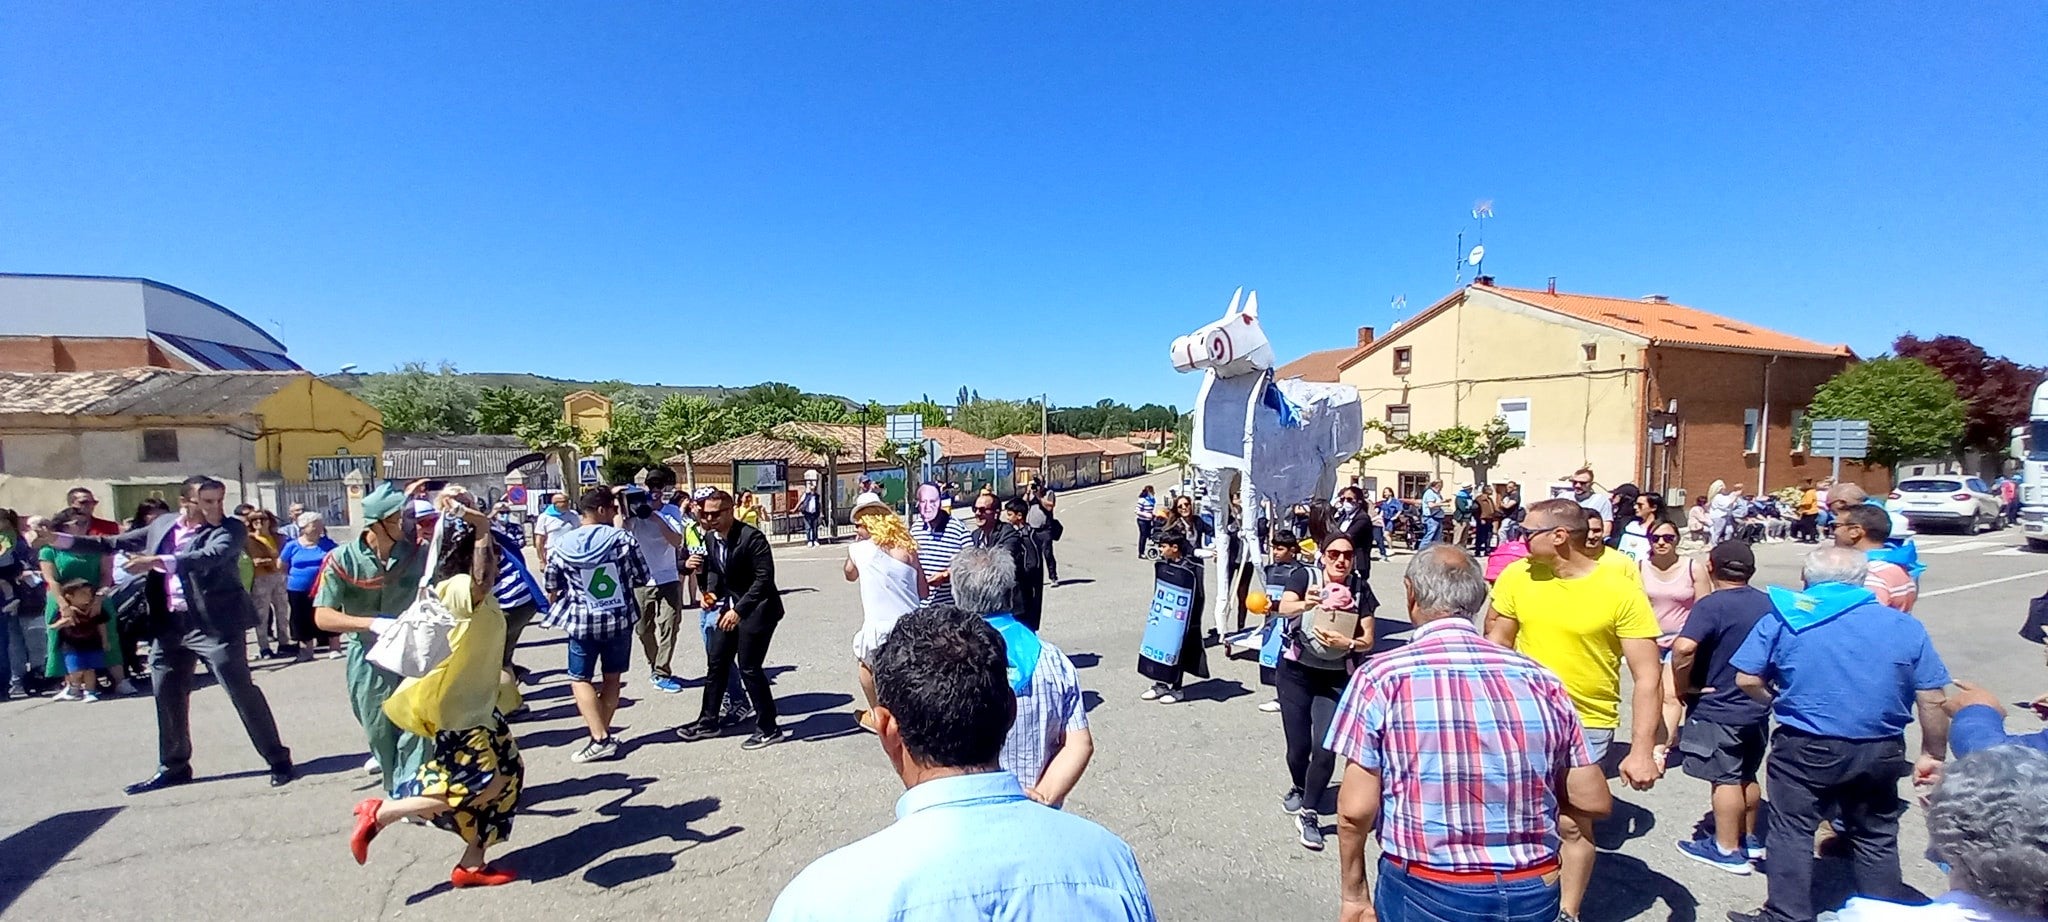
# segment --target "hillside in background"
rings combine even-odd
[[[545,393],[556,397],[583,389],[591,389],[610,394],[620,387],[620,381],[586,381],[556,378],[528,373],[458,372],[452,375],[463,383],[479,389],[508,387]],[[716,402],[744,392],[752,385],[738,387],[650,384],[628,384],[626,389],[646,396],[653,405],[669,396],[676,394],[704,397]],[[357,394],[380,381],[394,377],[399,372],[325,374],[321,380]],[[843,400],[835,395],[814,395]]]

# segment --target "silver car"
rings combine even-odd
[[[1920,476],[1901,481],[1890,495],[1893,507],[1917,528],[1928,526],[1952,526],[1967,534],[1977,534],[1980,525],[1988,523],[2001,530],[2005,524],[2000,498],[1979,478],[1957,475]]]

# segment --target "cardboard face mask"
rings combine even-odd
[[[938,516],[941,508],[940,490],[935,484],[926,483],[919,486],[916,493],[916,499],[920,517],[929,527]]]

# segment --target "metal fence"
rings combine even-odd
[[[330,527],[346,526],[350,524],[348,517],[347,491],[345,485],[337,481],[321,481],[304,483],[286,483],[277,485],[277,512],[282,526],[286,511],[293,503],[302,504],[306,510],[320,513]]]

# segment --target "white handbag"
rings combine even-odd
[[[451,654],[450,636],[456,620],[433,592],[430,578],[437,563],[442,529],[438,520],[428,550],[418,597],[381,633],[366,656],[370,663],[387,671],[409,678],[423,677]]]

